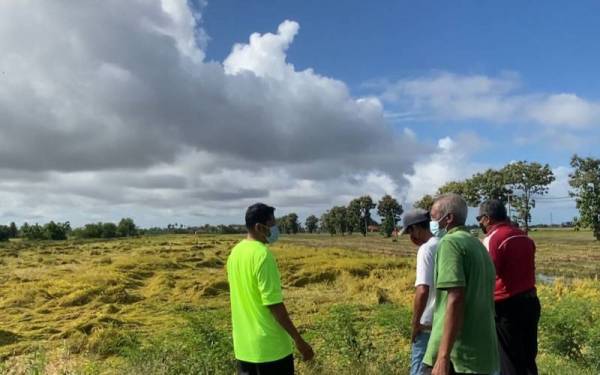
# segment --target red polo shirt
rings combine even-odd
[[[535,288],[535,242],[530,238],[521,230],[507,223],[499,223],[489,228],[487,236],[483,241],[492,259],[496,269],[496,277],[494,298],[496,302]]]

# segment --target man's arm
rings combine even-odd
[[[413,306],[412,331],[412,336],[411,341],[414,342],[417,335],[423,328],[420,322],[427,303],[428,298],[429,294],[429,286],[424,284],[416,286],[415,296]]]
[[[449,373],[450,355],[457,336],[462,327],[464,318],[464,298],[465,290],[463,287],[447,288],[448,296],[443,331],[437,357],[435,365],[431,375],[445,375]]]
[[[281,303],[275,304],[267,306],[272,314],[280,325],[281,325],[292,338],[294,341],[297,348],[300,352],[302,356],[305,361],[311,360],[314,356],[313,350],[309,344],[302,338],[289,316],[288,312],[283,302]]]

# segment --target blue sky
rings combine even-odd
[[[596,41],[600,31],[600,3],[592,1],[570,2],[489,2],[460,1],[456,2],[382,2],[346,1],[342,3],[330,1],[283,2],[277,1],[247,2],[223,0],[209,3],[203,12],[204,18],[203,26],[210,35],[206,58],[221,61],[230,53],[232,44],[244,42],[252,32],[270,32],[285,18],[300,23],[300,31],[287,54],[288,60],[299,70],[310,68],[321,74],[344,81],[356,95],[378,94],[372,82],[410,79],[445,72],[461,76],[477,75],[496,78],[508,73],[518,76],[518,87],[513,94],[548,94],[571,93],[593,102],[600,100],[600,80],[596,79],[600,58],[600,44]],[[410,127],[419,137],[434,140],[461,132],[472,132],[486,141],[486,145],[474,151],[472,160],[485,165],[498,166],[516,159],[537,160],[555,167],[566,166],[572,153],[598,156],[596,144],[600,137],[597,126],[565,131],[575,138],[572,143],[565,144],[560,124],[544,140],[536,141],[538,134],[547,130],[518,117],[499,123],[485,119],[452,118],[391,121],[398,127]],[[533,221],[549,221],[551,208],[541,201]],[[570,219],[576,210],[555,207],[554,221]],[[387,109],[395,111],[395,104],[389,103]],[[516,143],[516,137],[530,140]]]
[[[240,223],[245,207],[259,200],[277,206],[279,215],[296,211],[302,219],[366,193],[378,199],[385,194],[395,195],[405,207],[448,181],[466,178],[476,172],[524,159],[550,164],[558,178],[550,188],[550,197],[568,196],[569,160],[572,154],[599,157],[600,87],[596,69],[600,64],[600,3],[596,2],[446,2],[421,2],[172,0],[26,3],[19,0],[0,1],[0,43],[3,47],[0,73],[0,222],[70,220],[74,225],[132,217],[141,225]],[[567,221],[577,214],[572,199],[540,201],[533,214],[533,222]]]
[[[312,68],[321,74],[344,80],[355,94],[374,93],[367,83],[378,80],[396,80],[429,75],[441,71],[461,75],[480,75],[494,77],[510,72],[518,75],[522,92],[571,93],[592,101],[600,100],[600,80],[596,78],[600,61],[600,44],[596,41],[600,31],[600,2],[590,1],[568,3],[553,1],[541,3],[516,1],[502,2],[414,2],[410,1],[382,2],[346,1],[342,3],[329,1],[280,2],[276,1],[248,2],[224,0],[210,3],[204,10],[204,26],[211,38],[207,51],[207,58],[220,61],[229,54],[231,45],[245,41],[251,32],[269,32],[285,18],[300,22],[300,32],[288,53],[288,60],[299,69]],[[566,166],[573,152],[598,156],[596,142],[561,147],[560,130],[552,144],[515,144],[514,137],[536,138],[536,131],[527,121],[516,119],[502,124],[477,119],[466,121],[457,120],[435,121],[401,121],[397,126],[408,126],[420,136],[435,139],[463,131],[475,132],[490,143],[476,154],[476,161],[494,166],[518,159],[535,160],[555,166]],[[595,127],[575,134],[600,140],[600,131]]]
[[[597,99],[600,82],[589,78],[596,74],[600,50],[596,38],[600,31],[600,3],[592,1],[580,1],[565,6],[564,2],[550,1],[542,3],[513,1],[503,2],[416,2],[408,1],[368,3],[352,0],[343,2],[323,1],[284,2],[278,1],[240,1],[223,0],[209,3],[204,12],[204,26],[211,38],[207,51],[207,57],[221,61],[228,55],[233,44],[246,41],[250,33],[257,32],[271,32],[284,18],[300,22],[301,31],[287,57],[300,69],[311,67],[322,74],[340,79],[357,89],[364,81],[380,77],[392,79],[423,74],[433,70],[444,70],[462,74],[497,74],[503,71],[515,71],[523,75],[530,89],[544,91],[566,91]]]

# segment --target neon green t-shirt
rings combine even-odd
[[[462,327],[457,336],[450,356],[456,372],[463,373],[481,373],[488,374],[493,372],[499,368],[498,350],[494,316],[494,305],[495,269],[491,259],[485,248],[479,240],[466,231],[466,227],[456,227],[451,230],[440,240],[436,256],[436,264],[434,276],[434,282],[436,286],[436,300],[434,310],[432,331],[423,362],[431,367],[435,364],[444,327],[446,307],[448,294],[445,288],[461,287],[465,288],[464,311],[464,319]]]
[[[260,363],[276,361],[286,357],[293,352],[293,340],[275,319],[267,306],[283,302],[279,271],[274,256],[265,244],[258,241],[248,240],[243,240],[233,248],[227,262],[227,270],[230,292],[234,348],[236,359],[253,363]]]

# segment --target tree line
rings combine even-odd
[[[446,193],[456,193],[461,195],[470,207],[478,207],[484,200],[497,199],[509,206],[510,219],[524,227],[526,232],[531,221],[531,212],[536,204],[536,198],[547,194],[549,185],[556,179],[548,164],[543,165],[535,162],[518,161],[507,165],[499,169],[489,169],[483,172],[475,174],[471,177],[462,181],[451,181],[440,187],[437,191],[438,195]],[[435,199],[430,195],[426,195],[416,203],[415,207],[429,210]]]
[[[491,169],[475,174],[464,180],[448,182],[437,190],[437,194],[456,193],[464,197],[470,207],[476,207],[485,200],[497,199],[508,205],[511,220],[523,226],[527,231],[530,227],[531,213],[536,205],[536,199],[541,198],[548,193],[549,185],[556,179],[548,164],[543,165],[536,162],[519,161],[508,164],[500,169]],[[380,232],[387,237],[391,236],[398,223],[403,212],[403,207],[396,199],[389,195],[384,195],[376,204],[368,194],[351,200],[346,206],[334,206],[318,217],[314,215],[307,216],[303,227],[296,212],[275,219],[281,233],[292,234],[304,232],[313,233],[318,232],[339,235],[358,233],[366,236],[370,226],[377,226]],[[68,221],[63,223],[51,221],[43,225],[24,223],[20,228],[13,222],[8,225],[0,225],[0,242],[19,237],[30,240],[63,240],[69,237],[80,238],[109,238],[126,237],[144,234],[186,233],[190,234],[199,233],[230,234],[245,233],[244,225],[206,225],[198,227],[185,227],[181,224],[170,224],[165,228],[139,229],[131,218],[123,218],[118,223],[104,222],[92,223],[73,229]],[[596,239],[600,241],[600,159],[572,156],[570,163],[573,170],[569,175],[569,184],[572,189],[568,195],[575,199],[579,215],[572,223],[577,228],[591,228]],[[429,210],[434,200],[433,195],[425,195],[413,206]],[[381,225],[372,219],[371,212],[374,208],[381,219]]]
[[[71,227],[70,222],[57,222],[51,221],[45,224],[41,225],[37,223],[29,225],[26,221],[19,229],[13,221],[8,226],[4,225],[0,225],[0,241],[7,241],[11,238],[22,238],[28,240],[65,240],[70,237],[75,238],[107,238],[128,237],[138,235],[139,231],[132,218],[123,218],[118,223],[106,222],[102,222],[87,224],[82,227],[73,229]]]
[[[376,226],[381,233],[387,237],[391,236],[401,218],[403,211],[402,205],[394,198],[390,195],[384,195],[376,204],[368,194],[351,200],[346,206],[341,205],[332,207],[324,213],[318,218],[314,215],[308,216],[305,222],[305,231],[309,233],[320,232],[332,235],[341,235],[359,233],[366,236],[370,226]],[[288,214],[282,221],[285,234],[291,229],[292,234],[297,225],[293,223],[293,219],[297,219],[297,214]],[[374,220],[371,216],[371,211],[377,208],[377,213],[381,219],[381,225]]]
[[[442,194],[452,192],[462,195],[470,206],[475,207],[485,200],[492,199],[497,199],[508,205],[511,220],[523,226],[526,231],[530,228],[531,214],[536,205],[536,198],[542,197],[548,193],[549,185],[556,179],[548,164],[543,165],[536,162],[518,161],[507,165],[499,169],[489,169],[483,172],[475,174],[466,180],[449,182],[438,189],[436,194]],[[579,212],[579,217],[574,219],[575,228],[590,228],[596,239],[600,241],[600,159],[588,157],[584,159],[576,154],[571,157],[570,164],[573,169],[569,175],[570,197],[574,198]],[[429,210],[435,198],[430,195],[424,195],[414,206]]]

